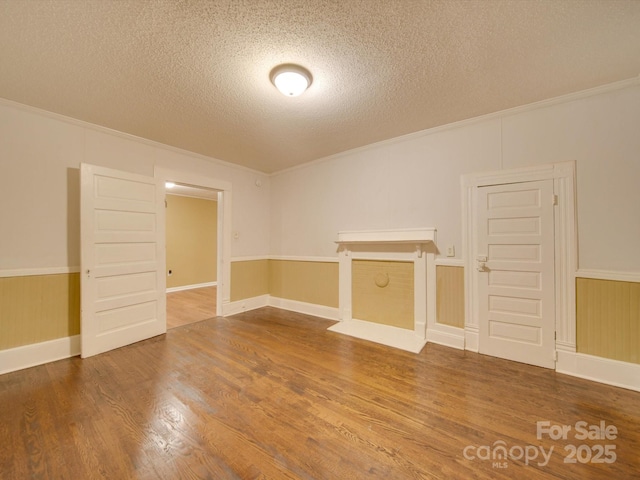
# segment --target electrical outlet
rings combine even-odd
[[[447,257],[455,257],[455,246],[453,245],[449,245],[447,248]]]

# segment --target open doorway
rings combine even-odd
[[[156,166],[154,172],[156,185],[163,187],[166,195],[171,189],[166,188],[167,182],[173,183],[184,188],[191,188],[193,193],[197,190],[213,199],[217,197],[216,202],[216,235],[217,239],[215,260],[216,268],[215,285],[203,286],[205,288],[210,288],[209,292],[203,292],[206,298],[210,295],[215,299],[215,316],[223,315],[224,307],[230,302],[230,273],[231,251],[231,224],[232,216],[231,201],[232,197],[231,184],[228,182],[198,174]],[[169,267],[166,264],[166,239],[167,235],[166,208],[162,208],[158,220],[158,240],[161,244],[161,250],[164,254],[161,259],[163,266],[164,273],[161,277],[162,287],[166,292]],[[208,315],[213,310],[207,309],[207,319],[214,315]],[[187,304],[196,304],[188,299],[184,299]],[[191,293],[196,293],[194,288]]]
[[[217,290],[217,263],[218,251],[217,230],[218,190],[191,186],[168,181],[165,186],[166,262],[166,297],[167,329],[173,328],[205,320],[216,316]]]

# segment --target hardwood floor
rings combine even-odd
[[[73,479],[191,479],[280,478],[299,479],[420,478],[455,479],[531,478],[552,479],[638,478],[640,470],[640,393],[594,383],[534,367],[430,344],[419,356],[326,331],[331,322],[267,307],[228,318],[214,318],[171,330],[165,335],[84,360],[74,358],[0,376],[0,470],[2,479],[50,478]],[[580,459],[592,458],[592,445],[614,445],[615,463],[565,463],[567,443],[582,446]],[[576,440],[575,424],[580,421],[617,426],[618,435],[612,440]],[[539,420],[572,427],[567,440],[553,440],[546,435],[536,439],[536,424]],[[516,458],[483,460],[501,444]],[[540,449],[554,449],[545,465]],[[539,456],[526,462],[524,454]]]
[[[212,318],[216,316],[216,287],[214,286],[167,293],[167,328],[169,329]]]

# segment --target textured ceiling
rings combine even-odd
[[[0,0],[0,97],[33,106],[267,172],[276,171],[342,151],[424,129],[632,77],[640,74],[640,1],[538,0],[534,1],[468,0],[278,0],[156,1],[62,0]],[[283,97],[269,82],[269,71],[280,63],[298,63],[311,70],[314,80],[310,89],[298,98]]]

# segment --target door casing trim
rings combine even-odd
[[[478,187],[493,185],[527,182],[552,179],[554,183],[554,192],[558,200],[554,216],[555,276],[556,350],[576,352],[575,275],[578,267],[577,256],[576,176],[576,161],[563,162],[515,169],[469,174],[461,176],[462,213],[463,219],[463,246],[465,270],[465,349],[478,352],[479,348],[479,334],[478,285],[477,274],[473,266],[473,260],[477,255],[477,217]]]
[[[195,174],[181,170],[155,166],[154,171],[155,182],[164,190],[165,181],[172,181],[196,187],[210,189],[218,191],[217,234],[217,246],[218,250],[217,261],[217,287],[216,316],[222,316],[226,304],[230,303],[231,277],[231,265],[232,195],[232,183],[211,177]],[[166,213],[163,209],[159,219],[158,232],[158,242],[166,253]],[[166,259],[163,255],[163,271],[166,272]],[[163,275],[164,285],[164,291],[166,291],[166,276]]]

